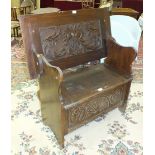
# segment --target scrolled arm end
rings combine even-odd
[[[132,72],[131,71],[132,63],[136,57],[137,54],[135,50],[131,47],[124,47],[116,43],[114,39],[113,38],[109,38],[111,39],[108,39],[108,43],[107,45],[108,53],[107,51],[108,55],[107,58],[105,60],[105,64],[112,68],[116,70],[120,73],[127,75],[131,75]]]
[[[42,54],[38,54],[34,53],[35,55],[36,70],[37,72],[39,83],[39,88],[40,88],[38,93],[39,97],[39,99],[43,102],[48,102],[54,100],[52,99],[56,100],[60,97],[61,99],[61,84],[63,80],[63,73],[61,69],[59,67],[51,65],[47,60]]]

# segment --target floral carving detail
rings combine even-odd
[[[102,38],[99,20],[93,20],[95,21],[90,21],[78,23],[62,25],[58,26],[53,26],[44,28],[40,28],[40,33],[42,46],[43,52],[46,58],[50,61],[72,56],[88,52],[95,50],[98,50],[102,48]]]
[[[80,123],[80,122],[85,120],[96,114],[102,113],[103,111],[110,107],[108,106],[111,105],[121,104],[121,102],[124,96],[124,91],[123,93],[124,87],[121,87],[117,89],[112,92],[114,93],[106,94],[106,97],[105,94],[101,94],[98,96],[92,99],[86,103],[79,106],[79,105],[74,107],[69,110],[69,118],[70,126],[74,125],[72,124]]]

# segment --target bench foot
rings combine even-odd
[[[127,105],[127,101],[125,102],[121,105],[118,107],[118,108],[121,113],[125,113]]]

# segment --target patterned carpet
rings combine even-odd
[[[46,126],[42,122],[40,109],[40,105],[36,93],[38,88],[38,84],[36,80],[29,80],[26,59],[23,50],[24,50],[21,38],[12,47],[12,112],[11,116],[12,136],[12,155],[143,155],[143,136],[142,132],[143,124],[143,91],[143,85],[142,81],[143,77],[143,60],[142,62],[143,54],[143,50],[142,46],[143,42],[141,38],[140,45],[138,55],[138,59],[133,64],[133,72],[134,80],[133,80],[130,92],[127,109],[124,114],[120,113],[118,109],[113,110],[107,114],[97,118],[97,119],[78,129],[65,136],[65,148],[61,150],[52,131]]]
[[[13,45],[11,47],[11,83],[12,87],[15,87],[18,83],[23,82],[25,82],[29,80],[29,76],[27,64],[26,57],[24,52],[24,48],[22,39],[20,37],[18,40],[14,41]]]

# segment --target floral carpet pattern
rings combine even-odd
[[[128,105],[125,113],[121,113],[118,109],[116,109],[106,114],[99,117],[93,121],[78,129],[70,133],[65,136],[65,146],[62,150],[58,144],[54,134],[49,127],[44,125],[42,122],[42,120],[40,108],[40,104],[36,94],[38,89],[38,84],[37,80],[30,80],[29,77],[24,49],[23,44],[21,39],[19,39],[16,44],[12,46],[12,52],[11,50],[12,58],[12,98],[11,117],[12,139],[12,145],[11,154],[14,155],[143,155],[143,135],[142,131],[143,125],[143,80],[142,82],[143,74],[143,62],[142,58],[143,56],[141,52],[138,55],[138,60],[133,63],[133,80],[128,101]],[[139,43],[142,44],[142,41]]]
[[[17,84],[21,82],[25,82],[29,80],[30,80],[30,79],[28,71],[26,56],[24,50],[23,42],[21,38],[19,38],[17,39],[12,41],[13,43],[13,45],[11,47],[11,83],[12,87],[16,86]]]

